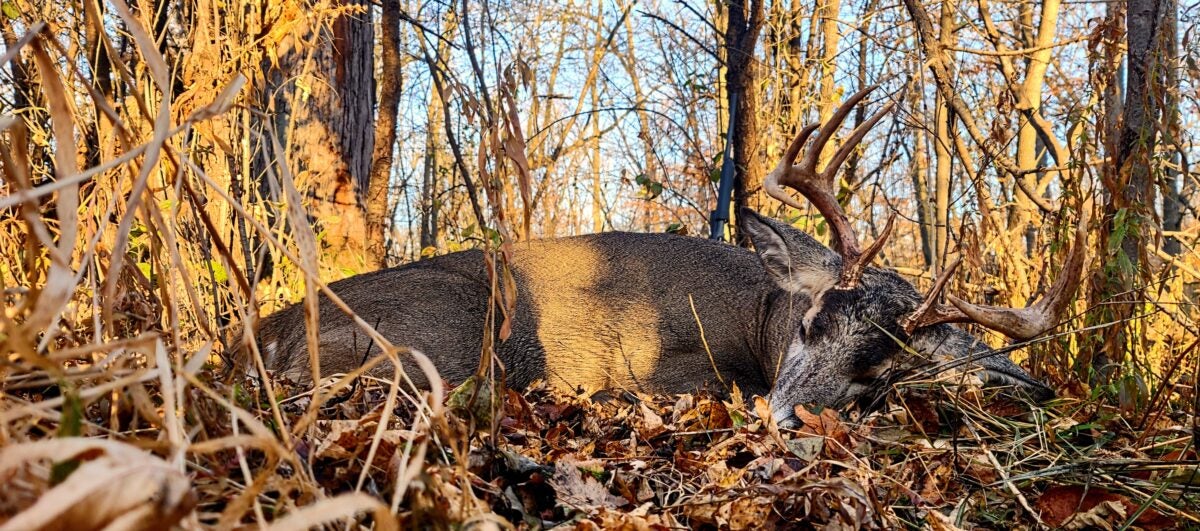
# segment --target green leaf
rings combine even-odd
[[[722,172],[720,168],[716,168],[711,171],[709,178],[711,182],[716,183],[720,181]]]
[[[13,2],[9,1],[6,1],[0,4],[0,9],[7,18],[15,20],[20,16],[20,12]]]
[[[213,273],[214,279],[217,283],[225,283],[228,279],[228,275],[222,264],[215,260],[210,260],[209,263]]]

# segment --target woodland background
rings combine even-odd
[[[0,522],[111,522],[125,514],[191,527],[274,521],[300,526],[368,511],[360,525],[427,524],[666,526],[741,526],[731,514],[750,510],[847,526],[1071,525],[1071,520],[1146,524],[1144,515],[1200,523],[1190,480],[1197,377],[1200,181],[1190,163],[1200,125],[1199,4],[1175,0],[629,1],[178,0],[3,0],[0,4],[0,162],[0,281],[4,290],[0,370],[0,480],[21,488],[0,505]],[[639,407],[602,404],[540,390],[498,394],[490,431],[443,407],[445,390],[420,391],[389,382],[353,384],[355,374],[308,389],[231,380],[228,360],[256,319],[346,276],[470,247],[504,250],[505,242],[613,230],[706,234],[727,139],[738,171],[733,199],[827,239],[819,214],[783,206],[761,191],[762,178],[802,126],[827,119],[846,96],[874,83],[881,86],[848,120],[854,126],[891,100],[898,104],[845,163],[838,197],[867,241],[891,212],[899,215],[897,232],[877,260],[925,288],[956,256],[965,259],[949,290],[975,302],[1023,307],[1049,287],[1077,223],[1087,228],[1092,261],[1069,324],[1016,354],[1064,400],[1030,419],[997,421],[995,409],[937,402],[952,410],[866,418],[822,416],[815,434],[778,433],[754,418],[753,403],[649,396]],[[833,464],[879,442],[882,424],[905,431],[902,456]],[[121,474],[143,474],[161,496],[97,494]],[[645,468],[629,465],[670,435],[689,455]],[[600,465],[586,459],[631,432],[644,438]],[[938,442],[960,438],[973,425],[971,449],[940,454]],[[680,475],[691,461],[703,472],[719,461],[732,476]],[[94,504],[71,506],[47,490],[65,488]],[[994,477],[962,487],[982,459]],[[588,475],[553,465],[569,454]],[[699,409],[718,424],[687,428]],[[825,441],[815,454],[792,443],[800,439]],[[999,462],[989,445],[1004,445],[1012,461]],[[92,485],[71,467],[93,467]],[[768,472],[745,472],[759,462],[775,463]]]

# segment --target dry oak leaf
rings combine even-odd
[[[833,408],[823,408],[819,414],[814,414],[802,405],[796,405],[793,412],[805,425],[800,431],[811,435],[828,437],[843,443],[848,443],[849,430],[841,420],[838,411]]]
[[[586,511],[601,507],[616,508],[629,504],[625,499],[611,494],[606,487],[589,474],[585,476],[579,469],[579,462],[570,456],[565,456],[555,463],[555,470],[549,482],[556,492],[559,504]]]
[[[83,461],[65,480],[42,493],[34,504],[0,525],[0,531],[59,529],[85,530],[98,529],[148,530],[170,528],[192,511],[197,499],[187,476],[161,459],[127,444],[109,440],[78,438],[62,438],[19,444],[0,450],[0,491],[9,492],[17,487],[15,477],[49,476],[50,466],[36,466],[37,462],[61,462],[76,459]]]
[[[649,440],[663,433],[668,429],[661,416],[657,414],[643,402],[640,405],[641,416],[643,420],[637,431],[640,437],[644,440]]]

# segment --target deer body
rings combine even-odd
[[[620,389],[667,392],[691,392],[702,386],[719,387],[717,371],[749,392],[766,394],[773,378],[766,372],[787,340],[766,324],[788,319],[777,315],[780,297],[754,253],[725,244],[668,234],[607,233],[516,244],[511,265],[518,291],[511,338],[496,346],[510,385],[520,388],[539,378],[561,388]],[[465,251],[343,280],[330,286],[351,308],[395,344],[418,349],[430,357],[444,378],[457,384],[477,370],[490,291],[481,251]],[[303,307],[295,306],[267,318],[258,333],[270,366],[300,380],[309,373],[305,344]],[[380,351],[368,352],[368,341],[354,322],[327,302],[321,305],[321,366],[323,375],[352,370]],[[702,341],[697,316],[712,355],[711,362]],[[415,367],[406,367],[413,378],[423,377]],[[696,315],[692,313],[689,295],[695,301]]]
[[[1080,228],[1065,267],[1044,298],[1021,310],[983,306],[947,296],[952,305],[937,302],[958,261],[948,267],[925,298],[896,273],[869,266],[892,230],[894,214],[871,246],[862,247],[834,191],[838,167],[891,106],[863,122],[834,153],[825,169],[818,169],[818,153],[832,138],[849,111],[872,91],[869,87],[848,98],[825,125],[803,127],[762,187],[781,202],[800,208],[784,187],[799,191],[827,220],[836,252],[790,226],[743,209],[738,216],[739,228],[753,241],[755,252],[711,241],[661,234],[612,233],[516,244],[512,265],[518,291],[511,336],[496,347],[511,386],[520,388],[539,378],[563,388],[618,389],[679,393],[735,381],[744,392],[769,396],[774,418],[785,423],[795,422],[794,405],[812,403],[838,407],[906,370],[955,366],[978,371],[984,381],[1015,386],[1038,400],[1054,393],[999,353],[949,323],[972,321],[1019,339],[1033,338],[1058,324],[1069,305],[1085,264],[1086,235]],[[430,357],[442,376],[455,384],[475,373],[483,340],[490,290],[481,253],[468,251],[352,278],[330,286],[355,312],[395,344],[418,349]],[[296,305],[267,318],[257,333],[268,367],[302,381],[309,373],[303,309]],[[349,372],[377,354],[352,320],[326,302],[320,309],[320,355],[322,374]],[[814,143],[799,163],[798,158],[812,135]],[[422,374],[413,367],[404,367],[412,378]]]
[[[745,393],[770,396],[777,420],[789,421],[795,404],[812,403],[834,406],[853,400],[896,369],[975,356],[990,351],[984,344],[949,324],[937,324],[906,335],[901,323],[922,301],[914,286],[888,270],[865,268],[858,288],[838,289],[841,257],[799,230],[744,209],[738,220],[755,244],[756,252],[713,241],[666,234],[609,233],[516,244],[511,265],[518,288],[512,335],[496,347],[510,385],[519,389],[540,378],[562,389],[688,392],[704,387],[720,392],[734,381]],[[430,357],[442,377],[457,384],[476,372],[485,329],[489,287],[481,251],[465,251],[340,281],[329,286],[357,314],[395,344],[418,349]],[[309,377],[303,308],[297,304],[265,319],[257,334],[269,368],[298,381]],[[350,318],[327,302],[320,307],[320,355],[322,375],[350,372],[379,352]],[[1042,398],[1050,392],[1001,354],[969,361],[988,380],[1017,385]],[[422,386],[421,372],[406,362],[405,371]],[[905,345],[923,356],[905,356]]]

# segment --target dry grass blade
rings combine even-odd
[[[374,519],[375,528],[382,531],[393,531],[399,529],[398,523],[387,507],[374,497],[359,493],[350,493],[318,501],[289,514],[271,524],[267,529],[271,531],[301,531],[325,524],[329,524],[352,517],[359,513],[370,512]]]
[[[56,210],[59,218],[59,244],[52,249],[50,269],[47,278],[40,291],[38,302],[26,325],[33,330],[47,329],[66,304],[75,289],[75,273],[71,264],[71,255],[76,243],[78,223],[79,189],[77,185],[68,185],[58,193]],[[52,60],[40,41],[33,41],[31,48],[43,81],[41,86],[48,104],[56,144],[55,157],[56,178],[62,179],[79,171],[75,157],[76,150],[74,119],[72,110],[69,104],[71,100]]]
[[[9,531],[36,529],[146,529],[170,527],[190,513],[197,500],[187,477],[163,461],[145,452],[124,444],[111,441],[68,438],[20,444],[0,450],[0,474],[11,480],[4,488],[6,495],[18,499],[25,485],[46,484],[53,469],[35,465],[39,462],[76,462],[78,467],[64,480],[38,496],[34,504],[0,525],[0,530]],[[22,481],[11,481],[19,477]]]

